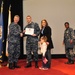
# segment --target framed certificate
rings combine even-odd
[[[34,28],[26,28],[25,30],[25,34],[28,35],[33,35],[34,33]]]

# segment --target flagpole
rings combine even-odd
[[[7,36],[9,35],[9,26],[11,22],[11,10],[10,12],[11,8],[11,4],[9,7],[9,11],[7,12],[9,12],[8,17],[8,25],[7,32]],[[8,58],[8,37],[7,37],[6,46],[6,55]]]
[[[7,33],[7,37],[9,34],[9,26],[11,22],[11,5],[10,4],[9,9],[8,13],[9,11],[8,18],[8,24]],[[6,55],[8,58],[8,40],[6,42]],[[9,64],[7,62],[7,67],[9,67]],[[8,39],[8,37],[6,38]]]
[[[3,4],[4,4],[2,0],[1,7],[1,14],[3,11]]]
[[[11,4],[9,7],[9,10],[11,10]]]
[[[9,9],[8,13],[9,11],[8,20],[8,27],[7,30],[8,28],[7,32],[7,36],[9,33],[9,26],[11,22],[11,18],[10,20],[11,16],[11,5],[10,4]]]
[[[3,13],[3,0],[1,4],[1,14]],[[0,69],[2,66],[1,65],[2,60],[0,60]],[[2,58],[2,56],[0,56],[0,58]],[[2,15],[1,15],[1,18],[2,18]],[[3,34],[3,33],[2,34]],[[3,36],[3,35],[2,35]],[[2,38],[2,37],[1,37]]]

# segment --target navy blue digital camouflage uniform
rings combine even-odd
[[[36,61],[38,61],[38,36],[40,33],[40,29],[37,23],[31,22],[33,23],[31,23],[27,25],[26,26],[24,29],[25,30],[27,28],[34,28],[34,34],[36,34],[36,36],[26,35],[27,36],[26,43],[26,49],[27,57],[27,61],[30,62],[32,61],[32,56],[31,52],[33,52],[35,62]]]
[[[17,26],[14,22],[10,24],[9,29],[8,42],[8,62],[10,63],[17,62],[20,55],[20,35],[21,29],[19,25],[17,23]]]
[[[72,28],[69,28],[65,30],[64,34],[64,38],[65,48],[66,56],[68,59],[69,60],[74,60],[74,52],[73,51],[74,43],[70,43],[70,40],[73,40],[73,35],[74,33]]]

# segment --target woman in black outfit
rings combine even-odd
[[[49,68],[51,67],[51,49],[54,48],[53,45],[51,36],[52,35],[51,30],[51,29],[48,25],[48,23],[44,18],[41,22],[41,28],[40,39],[42,36],[46,36],[47,38],[47,42],[48,46],[47,49],[46,54],[45,54],[48,61],[46,67]]]

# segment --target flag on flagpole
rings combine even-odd
[[[2,54],[3,50],[2,52],[3,48],[3,42],[4,38],[3,25],[3,1],[1,5],[0,18],[0,62],[2,62]]]
[[[9,9],[8,20],[8,25],[7,32],[7,36],[9,35],[9,26],[11,22],[11,6],[10,4]],[[7,38],[6,45],[6,55],[8,58],[8,38]]]

